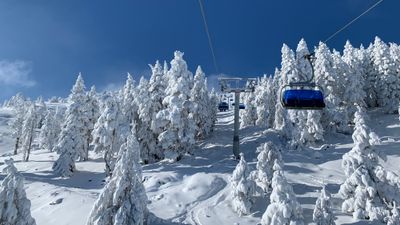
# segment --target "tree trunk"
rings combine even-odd
[[[16,140],[14,152],[14,155],[17,155],[17,149],[18,151],[20,137],[17,137]]]

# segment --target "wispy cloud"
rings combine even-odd
[[[29,77],[32,70],[32,64],[29,62],[24,61],[20,60],[12,61],[4,60],[0,60],[0,85],[12,86],[31,87],[37,84],[36,83],[35,81]]]

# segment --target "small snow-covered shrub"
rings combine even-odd
[[[231,194],[232,200],[232,204],[233,210],[239,214],[239,216],[246,215],[250,213],[251,208],[253,204],[254,186],[253,181],[249,178],[250,172],[247,163],[244,158],[243,153],[240,153],[240,160],[238,164],[233,172],[231,180],[232,190]]]

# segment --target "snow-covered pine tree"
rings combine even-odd
[[[157,147],[157,140],[153,133],[151,129],[152,117],[153,103],[150,94],[148,81],[143,77],[142,77],[137,88],[138,90],[137,101],[136,105],[138,106],[138,119],[136,129],[137,136],[140,146],[140,150],[141,160],[145,163],[150,163],[159,160],[162,155]]]
[[[396,68],[396,72],[399,77],[400,73],[400,45],[399,45],[395,43],[390,43],[390,55],[394,63],[394,67]]]
[[[43,98],[40,95],[36,100],[34,104],[35,104],[36,114],[37,114],[37,118],[35,126],[35,128],[41,128],[43,124],[43,122],[47,113],[47,107],[45,103],[44,102]]]
[[[244,100],[243,102],[245,106],[245,108],[244,110],[240,110],[240,125],[241,127],[252,126],[256,125],[257,115],[257,109],[255,101],[255,93],[253,92],[245,92],[244,94],[242,93]]]
[[[231,203],[234,211],[239,214],[239,216],[245,215],[249,214],[254,201],[253,197],[254,193],[255,185],[252,179],[250,179],[250,172],[246,161],[245,161],[243,153],[240,153],[240,160],[232,174],[231,181],[232,190],[231,193],[232,201]]]
[[[374,43],[372,53],[373,63],[375,71],[378,79],[376,84],[377,89],[378,105],[384,108],[386,113],[394,113],[398,109],[400,94],[400,79],[397,75],[397,68],[395,68],[395,62],[390,55],[390,51],[389,46],[385,43],[378,37],[376,37]]]
[[[262,225],[300,225],[304,224],[303,219],[302,213],[302,209],[296,198],[291,185],[287,181],[283,174],[283,171],[279,170],[274,172],[272,182],[272,192],[270,196],[270,203],[262,217],[261,222]]]
[[[210,103],[209,111],[210,119],[211,125],[212,123],[210,130],[213,131],[215,124],[217,120],[218,107],[217,109],[218,102],[219,102],[217,93],[213,87],[209,95]]]
[[[298,80],[298,72],[297,70],[295,56],[292,50],[285,44],[284,44],[281,50],[282,55],[281,68],[279,75],[279,80],[277,83],[279,88],[282,87],[290,82]],[[285,110],[281,104],[280,99],[280,94],[278,94],[277,97],[275,116],[274,124],[274,128],[280,131],[284,137],[288,139],[292,139],[294,130],[293,124],[290,118],[297,118],[290,115],[294,112],[289,112],[290,110]]]
[[[325,97],[326,106],[322,113],[321,118],[321,123],[325,131],[337,132],[338,128],[338,124],[343,123],[341,114],[343,114],[339,107],[340,103],[342,102],[338,94],[339,92],[338,88],[343,86],[337,83],[339,78],[335,69],[335,63],[332,54],[329,49],[325,43],[320,42],[319,46],[316,49],[315,53],[316,59],[314,63],[316,83],[323,88]]]
[[[298,136],[294,138],[298,140],[297,145],[309,145],[314,143],[315,141],[322,140],[324,130],[319,128],[322,128],[320,121],[321,116],[319,111],[311,110],[307,111],[290,111],[292,117],[295,116],[295,123],[297,127],[295,134]],[[298,75],[297,76],[297,81],[307,81],[311,79],[313,75],[313,71],[312,64],[313,59],[310,61],[306,58],[310,53],[307,45],[304,39],[301,39],[297,46],[296,53],[296,59]]]
[[[118,158],[109,181],[104,187],[91,212],[86,225],[145,225],[148,216],[147,201],[147,196],[142,181],[141,167],[139,163],[140,153],[139,144],[135,135],[134,128],[132,134],[128,136],[126,143],[121,146],[118,154]]]
[[[152,160],[156,161],[160,160],[164,158],[164,156],[161,145],[159,142],[158,137],[163,130],[160,127],[156,119],[157,113],[161,111],[164,107],[162,102],[165,97],[165,90],[167,85],[165,75],[168,70],[168,67],[165,61],[164,70],[161,64],[157,60],[154,66],[149,65],[151,69],[152,73],[149,83],[149,91],[151,103],[150,105],[149,116],[151,120],[150,128],[152,132],[152,136],[151,139],[153,139],[155,143],[154,147],[151,154],[152,156]]]
[[[24,121],[22,127],[21,140],[22,144],[21,149],[23,153],[23,160],[25,161],[29,161],[29,158],[35,133],[35,128],[37,124],[37,120],[38,116],[36,111],[36,107],[33,103],[29,108],[24,118]]]
[[[258,84],[255,89],[255,99],[254,103],[256,107],[256,111],[257,115],[256,125],[258,126],[265,127],[263,128],[269,127],[268,121],[270,112],[269,113],[267,100],[268,98],[268,88],[269,90],[268,83],[268,79],[265,74],[261,79],[259,79]]]
[[[135,100],[135,96],[137,96],[138,92],[138,91],[135,86],[135,82],[131,75],[131,74],[128,73],[126,82],[120,93],[120,101],[119,99],[121,109],[123,114],[127,121],[126,123],[130,125],[130,126],[138,120],[138,114],[137,112],[138,108]]]
[[[366,50],[362,44],[358,50],[357,58],[361,61],[362,74],[364,78],[365,83],[364,86],[364,90],[366,94],[366,101],[365,101],[368,107],[376,107],[377,105],[377,74],[374,68],[373,57],[372,53],[373,47],[373,46],[372,42]]]
[[[52,151],[54,147],[57,142],[57,139],[60,131],[59,128],[58,122],[55,117],[55,112],[51,110],[48,109],[40,131],[39,138],[39,148],[46,149],[49,151]]]
[[[86,132],[85,139],[87,139],[87,145],[85,155],[86,156],[85,160],[89,159],[88,158],[89,152],[89,146],[91,142],[92,144],[93,138],[92,133],[94,129],[94,126],[98,119],[100,115],[100,108],[97,95],[95,86],[92,86],[89,92],[86,93],[86,101],[85,106],[86,104],[85,112],[86,116],[85,125],[87,133]]]
[[[275,171],[283,167],[282,157],[279,151],[276,147],[272,142],[267,142],[260,145],[257,149],[258,154],[257,158],[257,162],[256,166],[257,170],[252,172],[252,176],[257,184],[261,189],[265,193],[270,192],[271,188],[272,178]]]
[[[194,78],[194,84],[192,89],[190,99],[193,103],[193,109],[191,109],[196,126],[196,138],[201,139],[205,138],[210,132],[212,124],[210,120],[209,109],[210,105],[209,104],[210,102],[207,89],[205,75],[200,66],[198,66]]]
[[[12,137],[16,139],[15,140],[14,155],[16,155],[20,146],[21,142],[22,127],[24,120],[25,114],[27,110],[28,104],[25,99],[22,95],[21,93],[17,93],[16,95],[11,98],[7,105],[13,108],[14,114],[15,116],[13,120],[11,120],[9,126],[11,127],[12,131]]]
[[[400,177],[393,173],[384,169],[379,163],[379,158],[385,159],[372,147],[378,142],[377,135],[369,129],[365,122],[366,113],[360,106],[355,114],[355,129],[353,135],[354,146],[351,151],[343,155],[342,165],[347,179],[340,187],[339,193],[344,200],[342,207],[342,211],[352,213],[354,218],[359,219],[379,220],[383,222],[389,213],[391,207],[394,207],[390,204],[400,202]]]
[[[2,171],[7,175],[2,181],[0,185],[0,224],[9,225],[35,225],[36,223],[34,219],[32,218],[30,209],[31,205],[30,200],[26,197],[26,193],[24,189],[23,181],[23,177],[17,170],[13,163],[13,159],[5,160],[6,167]]]
[[[349,134],[351,133],[351,128],[347,125],[352,121],[349,121],[348,104],[348,99],[345,99],[346,96],[344,95],[345,91],[348,87],[347,77],[349,76],[349,71],[350,71],[349,67],[342,59],[342,57],[339,52],[334,49],[332,55],[334,69],[336,74],[336,78],[335,83],[336,83],[335,90],[336,91],[335,95],[337,96],[336,109],[335,113],[333,114],[335,117],[336,132],[340,133]]]
[[[306,134],[308,134],[309,135],[307,139],[308,143],[311,144],[312,144],[319,141],[323,141],[324,139],[324,130],[321,123],[320,124],[321,113],[315,110],[310,110],[307,115],[307,119],[306,126],[308,130],[307,130]]]
[[[86,106],[85,104],[86,100],[85,85],[80,73],[72,89],[68,100],[69,104],[65,113],[66,119],[64,122],[61,133],[59,137],[58,142],[54,149],[60,156],[54,164],[52,169],[61,176],[65,177],[67,176],[71,176],[75,169],[75,160],[80,159],[82,160],[86,157],[87,139],[85,139],[87,132],[87,128],[84,128],[86,120],[85,110]]]
[[[93,137],[93,142],[90,144],[94,146],[94,151],[97,153],[104,153],[104,158],[106,166],[105,170],[107,175],[110,176],[113,170],[118,152],[121,145],[126,142],[126,139],[129,134],[130,130],[130,125],[126,123],[126,118],[123,114],[120,105],[115,96],[108,93],[103,96],[103,101],[105,107],[95,125],[92,133]]]
[[[332,210],[331,197],[330,193],[327,191],[325,186],[322,187],[321,193],[316,202],[316,204],[313,213],[313,221],[314,221],[316,225],[335,225],[334,218]]]
[[[362,63],[358,55],[358,50],[353,47],[349,41],[347,41],[344,47],[342,59],[348,65],[347,69],[348,69],[345,80],[346,82],[346,86],[344,90],[344,100],[347,106],[349,116],[349,120],[352,121],[354,114],[357,110],[356,105],[363,106],[364,107],[366,105],[364,99],[366,98],[366,94],[364,90],[365,81],[362,72],[364,72],[361,67]]]
[[[175,50],[174,58],[171,62],[171,67],[166,76],[168,81],[166,92],[166,96],[163,101],[163,104],[165,108],[157,113],[155,122],[156,126],[155,128],[162,130],[158,138],[164,152],[173,160],[179,160],[183,154],[189,151],[191,147],[195,142],[194,135],[195,137],[195,125],[193,121],[193,113],[189,112],[193,104],[189,101],[190,95],[190,91],[193,86],[193,80],[192,73],[188,71],[186,62],[183,59],[183,53]]]

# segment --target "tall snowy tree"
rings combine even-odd
[[[366,98],[366,94],[364,90],[365,81],[362,72],[364,72],[361,67],[362,67],[362,63],[358,55],[358,50],[353,47],[348,40],[345,45],[342,58],[344,62],[348,65],[347,77],[345,78],[346,84],[344,91],[344,99],[348,107],[349,119],[352,119],[357,109],[356,106],[358,105],[363,107],[366,105],[364,99]]]
[[[254,103],[256,107],[257,116],[256,125],[261,126],[267,128],[269,128],[273,126],[272,121],[274,110],[275,104],[275,99],[276,97],[274,93],[273,94],[272,78],[268,77],[265,74],[264,76],[260,81],[258,86],[256,87],[255,94],[256,95]]]
[[[6,167],[2,170],[6,175],[2,181],[0,185],[0,224],[9,225],[36,225],[36,221],[32,218],[30,209],[31,205],[30,200],[26,197],[26,193],[24,189],[23,178],[21,174],[17,170],[13,163],[13,159],[8,159],[10,160],[5,160]]]
[[[45,103],[44,102],[43,98],[40,96],[39,96],[34,103],[35,105],[36,112],[37,116],[35,127],[40,129],[42,127],[47,111],[47,107]]]
[[[60,156],[53,166],[53,170],[61,176],[71,176],[75,169],[75,160],[78,159],[82,160],[85,159],[87,150],[87,139],[85,139],[87,132],[87,128],[84,127],[86,121],[85,108],[85,100],[86,98],[84,82],[81,74],[79,74],[75,84],[72,89],[69,98],[69,104],[65,116],[66,116],[58,142],[54,149]]]
[[[12,137],[15,138],[14,156],[18,153],[18,149],[20,148],[21,140],[22,130],[24,119],[28,104],[25,99],[20,92],[10,99],[8,105],[13,108],[15,117],[14,118],[9,124],[12,130]]]
[[[398,187],[400,186],[400,178],[393,173],[384,169],[379,163],[379,159],[385,159],[372,147],[379,142],[376,134],[370,131],[365,121],[366,114],[360,106],[355,114],[355,129],[352,137],[354,142],[354,146],[351,151],[343,155],[342,166],[347,177],[346,181],[340,186],[339,194],[343,197],[344,201],[342,207],[342,211],[352,213],[354,218],[359,219],[379,220],[383,222],[389,213],[391,207],[393,202],[398,203],[400,200],[400,191]]]
[[[183,52],[175,51],[175,56],[171,63],[171,67],[166,76],[168,83],[166,90],[166,96],[163,101],[163,104],[165,108],[157,113],[155,122],[156,126],[155,129],[163,130],[158,137],[158,139],[164,152],[173,160],[179,160],[184,153],[189,151],[191,147],[195,142],[194,136],[195,134],[195,126],[193,118],[193,113],[189,111],[193,104],[189,101],[190,95],[190,91],[193,86],[193,80],[192,73],[188,71],[186,62],[183,59]]]
[[[121,146],[118,154],[118,158],[109,181],[104,187],[91,212],[87,224],[88,225],[145,225],[148,214],[146,193],[142,181],[142,176],[139,161],[140,156],[139,144],[136,139],[134,131],[127,139],[127,142]]]
[[[316,202],[316,204],[313,213],[313,221],[314,221],[316,225],[335,225],[334,218],[332,210],[331,197],[330,193],[326,190],[325,186],[322,187],[321,193]]]
[[[292,138],[295,132],[297,132],[296,128],[293,124],[294,120],[297,118],[293,110],[285,110],[281,104],[280,99],[280,94],[278,94],[277,99],[275,115],[274,128],[281,131],[282,135],[288,139],[293,140],[297,139]],[[298,72],[294,53],[288,46],[284,44],[281,50],[282,55],[281,68],[279,75],[278,87],[282,87],[288,83],[298,81]]]
[[[157,147],[157,140],[153,133],[151,129],[152,117],[153,104],[150,93],[149,88],[149,84],[147,80],[143,77],[141,77],[138,87],[137,103],[136,104],[138,107],[138,114],[139,118],[138,119],[136,128],[137,132],[137,137],[139,141],[140,147],[141,158],[144,163],[155,162],[153,161],[159,160],[162,156],[159,151]]]
[[[243,94],[242,95],[244,99],[244,101],[243,102],[245,106],[245,109],[240,111],[241,124],[240,125],[241,127],[252,126],[256,125],[257,115],[257,110],[255,100],[255,93],[253,92],[247,92]]]
[[[343,116],[342,108],[339,107],[342,101],[339,96],[339,88],[343,86],[338,84],[339,78],[337,72],[334,68],[335,68],[335,63],[332,54],[326,44],[321,42],[317,48],[315,53],[316,59],[314,63],[315,71],[315,75],[316,83],[323,88],[325,97],[325,102],[326,106],[322,113],[321,118],[321,122],[324,130],[334,132],[338,131],[339,127],[343,122]]]
[[[137,96],[138,92],[137,88],[135,86],[135,82],[130,74],[128,72],[127,79],[124,86],[121,91],[120,101],[120,106],[123,114],[127,121],[127,124],[131,125],[138,120],[138,115],[137,111],[138,109],[135,98]]]
[[[194,78],[194,84],[191,93],[190,99],[193,103],[194,108],[190,111],[193,113],[193,117],[195,121],[196,127],[196,136],[198,139],[202,139],[206,137],[210,132],[212,124],[209,112],[210,102],[207,89],[205,75],[200,66],[198,66]]]
[[[96,123],[100,115],[100,109],[97,95],[95,86],[92,86],[89,92],[87,92],[86,97],[86,101],[85,105],[86,105],[84,113],[86,114],[85,126],[86,128],[87,134],[86,132],[85,138],[87,141],[87,147],[84,149],[86,150],[85,155],[85,160],[89,159],[88,158],[89,152],[88,154],[90,144],[93,140],[92,131],[93,133],[95,123]]]
[[[274,172],[272,182],[272,192],[270,196],[270,203],[262,217],[261,222],[262,225],[300,225],[304,224],[302,213],[303,215],[302,209],[296,198],[291,185],[287,181],[283,174],[283,171],[279,170]]]
[[[24,121],[22,127],[21,140],[22,144],[21,148],[23,153],[23,160],[25,161],[29,161],[29,158],[35,133],[35,128],[37,124],[37,119],[38,117],[35,105],[31,105],[28,110],[24,118]]]
[[[120,146],[125,143],[130,131],[130,124],[127,124],[126,119],[121,108],[119,103],[113,95],[107,94],[103,96],[103,100],[105,107],[95,125],[92,133],[93,137],[93,142],[91,143],[94,147],[94,151],[97,153],[103,153],[106,166],[105,170],[108,177],[112,173]]]
[[[280,152],[272,142],[266,142],[258,147],[257,150],[259,153],[257,157],[257,162],[256,166],[257,170],[252,172],[252,176],[257,184],[261,189],[265,193],[270,192],[271,188],[272,178],[275,171],[280,170],[283,166],[282,158]]]
[[[57,141],[59,133],[60,132],[58,122],[55,117],[55,112],[51,110],[47,110],[47,113],[43,122],[43,126],[41,128],[39,136],[39,148],[46,149],[51,152]]]
[[[397,69],[395,66],[395,62],[390,56],[390,51],[389,46],[385,43],[378,37],[376,37],[374,43],[372,52],[374,68],[378,78],[376,86],[377,88],[378,102],[379,106],[384,107],[386,113],[393,113],[397,111],[399,102],[400,94],[400,79],[397,75]]]
[[[254,201],[253,197],[254,193],[254,184],[250,177],[250,172],[246,161],[245,161],[243,153],[240,153],[240,160],[238,164],[233,172],[231,180],[232,190],[231,194],[232,198],[232,204],[233,210],[239,214],[239,216],[250,214],[250,211]]]

